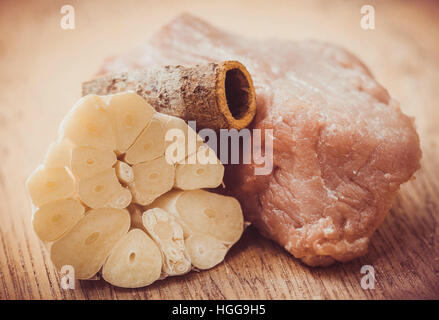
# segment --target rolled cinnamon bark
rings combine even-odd
[[[255,93],[251,77],[246,68],[240,63],[236,61],[223,61],[189,67],[179,66],[168,66],[143,70],[138,70],[116,74],[111,74],[83,83],[83,95],[92,94],[102,95],[126,91],[133,91],[143,97],[159,112],[179,117],[185,120],[197,120],[197,128],[228,129],[234,128],[241,129],[249,125],[255,114],[256,110]]]

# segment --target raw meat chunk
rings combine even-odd
[[[100,73],[117,72],[163,64],[179,64],[188,65],[217,60],[237,60],[243,63],[252,75],[257,95],[257,114],[252,127],[273,130],[274,138],[273,147],[274,157],[272,174],[263,176],[254,175],[254,165],[229,165],[226,170],[228,192],[240,200],[247,218],[267,237],[276,241],[296,257],[311,266],[328,265],[336,261],[348,261],[366,253],[370,237],[384,219],[401,184],[409,179],[418,168],[421,155],[418,136],[411,119],[401,112],[398,104],[381,85],[377,83],[367,68],[353,55],[334,45],[314,41],[292,42],[273,39],[261,41],[237,36],[223,32],[195,17],[185,14],[163,27],[151,40],[127,55],[107,61]]]

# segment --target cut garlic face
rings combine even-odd
[[[134,180],[134,173],[132,167],[130,166],[126,163],[118,160],[115,166],[116,174],[118,178],[122,183],[126,185],[133,182]]]
[[[133,182],[129,184],[129,186],[133,194],[134,202],[141,205],[147,205],[153,202],[158,197],[168,191],[171,190],[174,184],[175,169],[174,165],[167,163],[164,157],[160,157],[160,158],[146,162],[141,163],[133,166],[134,178]]]
[[[46,155],[43,163],[45,167],[50,168],[61,168],[70,167],[71,155],[72,150],[74,146],[72,142],[67,139],[62,139],[64,140],[59,140],[54,142],[50,145]]]
[[[143,287],[149,285],[160,278],[162,266],[162,258],[160,250],[154,241],[143,231],[139,229],[133,229],[120,240],[113,249],[103,267],[102,274],[103,278],[108,282],[119,287],[130,288],[134,288]]]
[[[76,146],[81,146],[94,148],[102,150],[108,150],[112,151],[116,149],[116,138],[111,119],[109,115],[105,110],[105,102],[99,96],[93,95],[89,95],[80,99],[64,119],[60,126],[59,131],[61,137],[66,138],[73,142]]]
[[[186,247],[193,265],[199,269],[205,269],[213,267],[222,261],[225,255],[232,245],[238,241],[244,230],[244,222],[241,208],[237,200],[231,197],[220,195],[202,190],[194,190],[190,191],[176,191],[170,192],[157,199],[150,207],[160,208],[170,213],[183,228]]]
[[[185,242],[186,247],[191,258],[192,263],[195,268],[203,270],[212,268],[220,263],[224,260],[225,256],[229,249],[229,246],[222,241],[216,238],[206,234],[192,234]]]
[[[224,167],[217,158],[214,151],[206,146],[202,145],[198,150],[194,159],[193,163],[176,164],[175,181],[174,187],[185,190],[192,190],[204,188],[217,188],[222,182],[224,174]]]
[[[109,208],[99,208],[101,209],[90,210],[65,236],[53,243],[50,250],[51,260],[59,271],[64,265],[69,265],[73,267],[75,271],[75,277],[78,279],[89,279],[97,273],[116,244],[128,231],[130,224],[130,218],[129,214],[126,210]]]
[[[62,200],[57,200],[44,204],[34,212],[32,221],[34,230],[38,236],[42,241],[49,242],[54,241],[58,239],[74,227],[79,220],[84,216],[85,208],[79,201],[72,199],[60,199]]]
[[[126,93],[119,93],[105,97],[106,103],[104,107],[112,121],[115,132],[116,142],[116,151],[119,155],[125,153],[139,135],[150,123],[151,119],[155,113],[153,108],[143,99],[135,93],[128,92]]]
[[[110,167],[110,168],[106,170],[89,177],[79,180],[78,186],[79,184],[78,193],[79,199],[89,207],[96,209],[105,207],[124,208],[130,204],[131,200],[131,193],[126,189],[122,187],[116,176],[115,169]]]
[[[105,150],[100,150],[88,147],[79,147],[72,150],[71,163],[70,167],[73,175],[79,179],[89,177],[106,170],[110,168],[117,162],[116,155],[113,151]]]
[[[56,168],[38,167],[28,179],[26,183],[28,192],[35,207],[36,206],[40,206],[51,201],[73,197],[75,192],[74,179],[65,168]]]
[[[241,236],[244,226],[244,222],[241,207],[239,203],[235,198],[221,195],[203,190],[192,190],[190,191],[174,191],[166,194],[155,201],[151,206],[161,208],[173,214],[184,228],[186,238],[192,234],[197,233],[203,233],[208,234],[227,243],[234,244]]]
[[[180,275],[189,272],[191,268],[191,262],[185,246],[182,227],[175,221],[174,217],[167,212],[159,208],[155,208],[145,211],[142,218],[143,226],[151,237],[161,249],[163,257],[163,273],[166,275]]]
[[[185,163],[187,158],[193,154],[196,153],[199,147],[204,144],[203,140],[191,127],[187,125],[185,121],[179,118],[159,113],[156,116],[157,119],[161,119],[165,124],[165,157],[168,163]]]
[[[200,190],[200,188],[214,188],[221,184],[225,170],[213,151],[208,148],[194,130],[181,119],[155,112],[149,104],[134,93],[120,93],[115,95],[103,96],[90,95],[79,100],[60,125],[59,137],[50,147],[43,164],[28,178],[27,187],[33,206],[33,227],[38,237],[49,245],[51,260],[59,271],[65,264],[74,267],[76,279],[91,279],[102,268],[103,279],[116,286],[133,288],[145,286],[165,277],[185,274],[193,268],[200,269],[212,268],[223,260],[228,250],[239,238],[243,231],[243,219],[240,205],[235,199]]]
[[[154,117],[150,123],[148,127],[146,127],[134,143],[128,150],[125,155],[125,161],[132,165],[148,161],[150,161],[163,156],[165,151],[165,142],[166,124],[162,118],[158,117]]]

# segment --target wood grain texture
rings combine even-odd
[[[376,8],[376,29],[367,31],[360,29],[360,11],[363,1],[218,1],[104,1],[68,1],[76,9],[76,30],[62,30],[59,26],[61,2],[54,0],[34,1],[0,1],[0,8],[0,227],[0,299],[310,299],[439,298],[439,18],[439,5],[433,1],[366,1]],[[343,265],[339,264],[326,269],[306,267],[272,242],[262,238],[251,226],[245,233],[242,240],[231,250],[224,263],[212,270],[159,281],[147,288],[132,290],[115,288],[102,281],[79,282],[75,290],[61,290],[59,279],[43,247],[31,229],[29,204],[24,187],[25,179],[41,160],[49,144],[55,137],[58,124],[66,112],[81,95],[81,82],[91,78],[106,57],[124,52],[137,45],[174,16],[184,11],[189,11],[224,29],[259,38],[274,36],[290,39],[315,38],[340,44],[358,55],[371,69],[377,78],[401,104],[404,111],[415,117],[423,148],[422,168],[416,175],[416,179],[403,185],[386,220],[373,237],[367,256]],[[375,267],[376,290],[363,290],[360,285],[361,278],[360,269],[365,264]]]

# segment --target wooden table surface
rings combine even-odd
[[[266,299],[330,299],[439,298],[439,15],[439,4],[432,1],[249,1],[89,1],[2,1],[0,6],[0,299]],[[147,288],[132,290],[115,288],[102,281],[80,282],[75,290],[63,290],[46,253],[31,228],[29,203],[24,187],[26,177],[40,163],[49,144],[55,137],[58,124],[66,112],[80,96],[81,82],[92,77],[107,56],[123,53],[138,45],[162,25],[184,10],[191,12],[227,30],[259,38],[272,37],[295,39],[314,38],[341,44],[363,59],[379,80],[401,104],[406,113],[415,117],[423,148],[422,168],[413,180],[402,187],[386,220],[373,237],[368,255],[349,263],[315,269],[304,266],[274,243],[263,238],[252,228],[248,229],[241,240],[230,252],[223,263],[212,270],[159,281]],[[60,8],[65,2],[75,7],[76,30],[63,30],[60,26]],[[375,30],[360,29],[360,7],[369,3],[375,7]],[[362,275],[359,271],[363,265],[371,265],[375,268],[376,285],[374,290],[363,290],[360,285]]]

